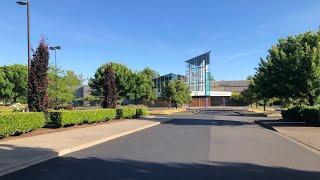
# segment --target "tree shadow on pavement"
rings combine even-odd
[[[312,126],[302,121],[294,121],[284,120],[280,119],[282,120],[256,120],[257,122],[266,123],[273,126],[282,127],[312,127]]]
[[[232,120],[219,120],[201,119],[174,119],[171,121],[169,121],[164,124],[181,125],[197,125],[204,126],[208,125],[213,126],[240,126],[251,125],[255,124],[253,122],[249,122]]]
[[[202,110],[198,112],[202,115],[211,115],[226,116],[239,116],[239,114],[233,111],[222,111],[206,110]]]
[[[20,170],[20,168],[30,164],[31,163],[37,163],[42,161],[51,157],[57,157],[57,153],[53,150],[44,148],[26,147],[12,145],[6,142],[7,141],[2,141],[0,144],[0,175],[15,170],[18,166]]]
[[[304,122],[294,121],[285,120],[281,119],[282,120],[255,120],[255,124],[256,123],[265,128],[270,130],[277,131],[275,128],[278,127],[312,127],[312,126]]]
[[[54,179],[65,180],[78,179],[76,180],[89,179],[149,179],[156,180],[181,179],[185,180],[194,179],[211,179],[234,179],[247,180],[251,179],[258,180],[283,179],[297,180],[300,179],[320,179],[320,171],[306,171],[281,167],[271,167],[246,163],[205,162],[203,164],[193,163],[169,163],[149,162],[124,159],[103,159],[93,158],[79,159],[71,157],[60,157],[47,162],[42,163],[20,171],[1,177],[4,180],[18,180],[22,179],[45,180],[43,179],[49,180]]]

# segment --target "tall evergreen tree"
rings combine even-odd
[[[44,39],[42,39],[37,49],[33,55],[31,62],[30,70],[29,75],[29,85],[28,102],[28,106],[30,111],[38,112],[42,112],[47,110],[48,106],[48,99],[47,90],[48,82],[47,75],[48,67],[49,53],[48,46],[45,42]]]
[[[115,73],[112,67],[112,65],[107,65],[106,69],[105,70],[104,77],[103,96],[102,107],[105,108],[116,108],[117,104],[118,96]]]

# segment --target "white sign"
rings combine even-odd
[[[210,91],[210,96],[222,96],[229,97],[233,94],[231,92],[219,91]],[[192,91],[191,94],[191,96],[205,96],[205,91]]]

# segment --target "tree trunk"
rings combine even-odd
[[[267,101],[265,99],[264,101],[264,111],[266,111],[266,105]]]
[[[311,96],[309,96],[308,101],[310,106],[314,106],[315,104],[315,98]]]
[[[16,96],[13,98],[13,102],[16,103],[17,101],[18,96]]]

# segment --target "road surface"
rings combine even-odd
[[[252,179],[283,179],[308,179],[313,180],[320,179],[320,156],[313,153],[291,142],[269,130],[263,128],[253,123],[254,120],[262,117],[242,117],[231,111],[202,111],[196,114],[179,115],[173,116],[174,120],[148,129],[61,157],[0,177],[1,180],[18,180],[22,179],[43,180],[60,179],[58,180],[85,179],[157,179],[161,180],[174,179],[198,179],[241,179],[245,180]]]

